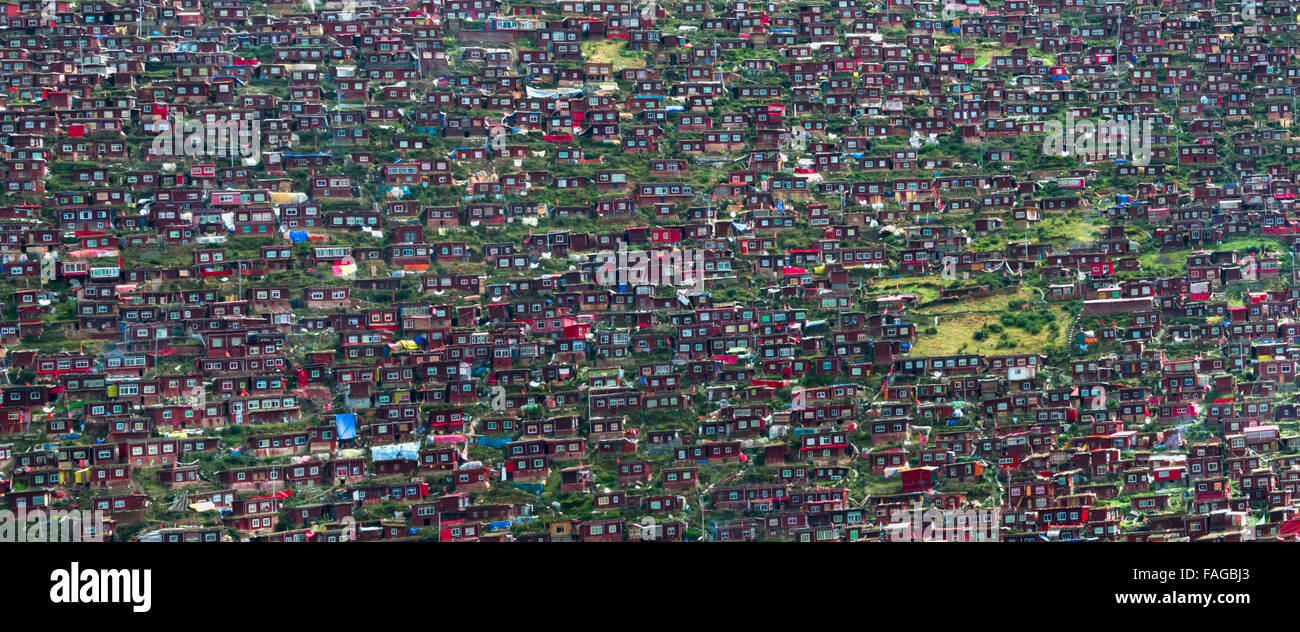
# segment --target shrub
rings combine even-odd
[[[1017,310],[1010,313],[1004,313],[1000,319],[1001,325],[1008,328],[1015,327],[1023,330],[1032,335],[1038,334],[1044,327],[1055,321],[1055,314],[1050,311],[1021,311]]]

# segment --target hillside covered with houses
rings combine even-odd
[[[0,0],[0,417],[0,509],[102,511],[94,536],[119,541],[879,541],[927,539],[914,515],[938,516],[948,539],[1152,541],[1295,540],[1300,537],[1300,404],[1296,384],[1300,270],[1294,263],[1300,143],[1290,132],[1300,83],[1300,8],[1286,0],[969,0],[969,4],[914,0],[314,0]]]

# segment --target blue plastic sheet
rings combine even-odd
[[[499,438],[481,436],[477,438],[477,444],[500,449],[505,447],[507,440]]]
[[[349,414],[338,414],[335,416],[338,438],[340,440],[350,440],[356,438],[356,418],[355,414],[347,413]]]

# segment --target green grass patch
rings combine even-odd
[[[618,39],[583,41],[581,47],[585,60],[596,63],[611,63],[615,72],[628,68],[643,68],[646,64],[645,56],[637,52],[625,50],[626,41]]]

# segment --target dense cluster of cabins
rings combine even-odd
[[[365,0],[313,11],[275,0],[254,9],[240,0],[141,2],[0,1],[0,171],[0,279],[8,289],[0,329],[8,380],[0,389],[0,498],[6,508],[78,507],[106,512],[105,534],[146,541],[438,539],[442,541],[877,540],[899,533],[899,511],[997,508],[998,537],[1016,541],[1293,539],[1300,530],[1300,405],[1294,403],[1300,274],[1289,259],[1297,237],[1293,118],[1295,7],[1284,2],[1221,6],[1206,0],[1138,4],[1100,0],[1007,0],[998,9],[912,0],[809,2],[501,2],[497,0]],[[1074,316],[1065,350],[918,356],[920,295],[889,291],[886,277],[944,283],[938,302],[961,302],[1033,286],[1039,304],[1061,304]],[[1040,135],[1066,114],[1079,119],[1155,119],[1149,165],[1107,148],[1075,156],[1073,169],[1028,169],[1010,139]],[[670,289],[662,279],[603,284],[601,254],[619,249],[703,251],[698,283]],[[257,129],[258,161],[217,146],[198,156],[148,140],[178,115]],[[1031,238],[1061,218],[1100,226],[1084,238]],[[587,42],[621,46],[617,61],[583,54]],[[573,514],[552,510],[552,500],[590,497]]]

